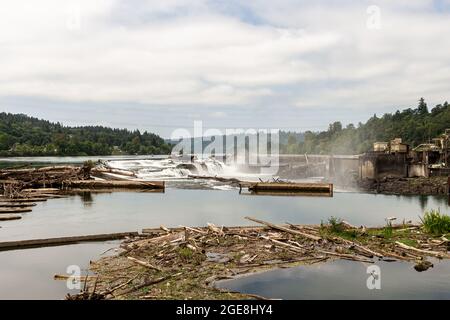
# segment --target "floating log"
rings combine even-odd
[[[110,173],[119,175],[124,176],[132,177],[136,177],[136,175],[134,172],[127,170],[116,169],[110,168],[93,168],[91,171],[92,174],[103,173]]]
[[[31,189],[25,189],[21,190],[22,192],[27,193],[35,194],[36,193],[43,193],[47,194],[52,193],[57,193],[61,192],[61,190],[57,188],[40,188],[36,189],[35,188]]]
[[[268,192],[266,191],[274,192],[278,191],[279,192],[307,192],[311,193],[313,192],[326,193],[333,194],[333,184],[325,183],[291,183],[269,182],[258,182],[260,183],[255,183],[248,186],[248,191],[259,192]]]
[[[139,180],[119,181],[108,181],[86,180],[69,181],[65,186],[69,188],[88,189],[95,189],[99,188],[104,189],[109,189],[107,188],[115,189],[119,188],[126,189],[165,189],[165,181],[143,181]]]
[[[188,178],[196,179],[213,180],[226,183],[231,183],[233,184],[246,183],[236,178],[227,178],[216,176],[212,176],[194,175],[188,175]]]
[[[34,197],[30,198],[0,198],[0,203],[5,203],[16,202],[20,203],[27,202],[32,202],[30,203],[37,202],[42,202],[47,201],[47,198],[37,198]]]
[[[99,277],[97,276],[83,276],[85,275],[80,276],[70,275],[63,275],[58,274],[54,275],[54,280],[59,280],[64,281],[71,280],[77,282],[82,282],[94,280]]]
[[[23,218],[19,215],[6,215],[4,216],[0,215],[0,221],[6,221],[13,220],[17,220]]]
[[[0,251],[33,248],[39,247],[54,246],[59,246],[63,245],[79,243],[84,242],[91,242],[113,240],[122,239],[126,237],[135,236],[139,236],[138,232],[124,232],[120,233],[100,234],[95,235],[75,236],[54,238],[44,239],[37,239],[16,241],[0,242]]]
[[[272,191],[253,191],[255,192],[247,193],[240,193],[241,195],[250,196],[286,196],[291,197],[295,196],[300,197],[332,197],[333,195],[329,192],[292,192]]]
[[[9,208],[1,208],[0,206],[0,214],[11,213],[22,213],[31,212],[32,210],[32,208],[27,207]]]
[[[36,206],[36,203],[22,202],[0,202],[0,208],[5,207],[14,208],[21,207],[25,207]]]
[[[394,243],[401,248],[419,253],[427,255],[435,256],[440,258],[447,257],[445,258],[450,258],[450,255],[449,255],[444,252],[432,251],[428,250],[424,250],[409,246],[401,242],[397,241]]]
[[[271,228],[290,233],[295,235],[299,235],[312,240],[316,241],[321,240],[321,237],[313,235],[296,230],[290,229],[286,227],[273,224],[269,222],[267,222],[250,217],[245,217],[245,219],[261,224],[265,225]]]

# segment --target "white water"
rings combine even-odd
[[[108,161],[108,165],[113,168],[132,171],[135,173],[138,179],[158,181],[159,180],[178,182],[186,181],[189,179],[192,181],[191,175],[210,177],[235,178],[247,181],[259,181],[260,178],[265,180],[272,179],[273,176],[250,173],[241,172],[233,165],[226,164],[214,158],[208,158],[206,159],[196,159],[191,162],[179,159],[147,160],[149,159],[123,160],[114,160]],[[224,190],[234,189],[235,188],[213,180],[203,181],[206,185],[215,189]]]

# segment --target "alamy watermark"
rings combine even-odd
[[[379,266],[375,265],[371,265],[367,267],[367,271],[366,271],[369,276],[366,281],[367,288],[370,290],[374,290],[375,289],[380,290],[381,288],[381,270]]]
[[[192,131],[185,128],[179,128],[173,131],[171,137],[172,141],[179,141],[172,150],[172,154],[191,155],[204,158],[219,155],[223,155],[227,160],[236,164],[259,168],[261,174],[277,174],[279,167],[279,150],[280,144],[279,133],[279,129],[257,129],[251,128],[243,129],[229,128],[222,130],[215,128],[211,128],[203,130],[203,121],[194,121],[193,129]]]
[[[366,10],[368,17],[366,21],[366,25],[367,29],[372,30],[380,30],[381,28],[381,11],[380,7],[375,5],[370,5]]]
[[[80,290],[81,288],[81,268],[77,265],[69,265],[66,270],[66,273],[71,276],[69,276],[66,281],[66,287],[70,290]]]

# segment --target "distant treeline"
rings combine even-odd
[[[146,132],[142,133],[138,130],[132,131],[124,129],[115,129],[99,126],[67,127],[60,124],[38,119],[21,114],[0,113],[0,156],[75,156],[88,155],[86,156],[125,154],[169,154],[172,147],[156,134]]]
[[[397,137],[402,138],[404,142],[408,143],[413,147],[425,142],[429,142],[433,138],[444,132],[445,128],[450,128],[450,108],[448,102],[440,104],[429,110],[425,100],[421,97],[417,107],[391,113],[384,114],[382,117],[373,116],[364,124],[360,123],[356,126],[352,124],[348,124],[345,128],[340,122],[335,122],[329,125],[328,131],[316,132],[306,131],[302,140],[297,139],[295,135],[290,135],[286,144],[281,144],[281,153],[334,154],[357,154],[365,152],[371,149],[375,141],[389,141]]]

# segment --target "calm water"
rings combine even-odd
[[[75,265],[79,266],[83,275],[87,274],[87,270],[89,266],[89,261],[98,259],[103,256],[114,253],[113,249],[102,255],[100,255],[104,252],[119,245],[119,241],[111,241],[100,243],[87,243],[62,246],[0,252],[0,299],[63,299],[67,293],[75,294],[78,290],[67,290],[66,281],[57,281],[53,280],[54,274],[60,274],[65,275],[68,266]]]
[[[380,289],[368,289],[366,283],[370,276],[367,272],[367,264],[342,260],[337,260],[332,262],[309,266],[303,266],[286,269],[278,269],[244,277],[234,280],[227,280],[221,282],[216,286],[247,293],[258,294],[268,298],[283,299],[421,299],[450,299],[450,261],[433,261],[435,267],[420,273],[414,270],[412,264],[403,262],[377,262],[376,265],[380,267]]]
[[[54,199],[40,203],[29,213],[24,214],[21,220],[0,222],[0,241],[114,232],[136,231],[149,227],[189,225],[187,226],[204,226],[208,222],[220,225],[247,225],[253,223],[244,219],[245,216],[252,216],[269,221],[279,223],[317,224],[331,216],[340,217],[356,225],[383,225],[386,217],[396,216],[399,222],[403,219],[417,221],[425,209],[440,208],[442,212],[448,212],[446,197],[412,197],[351,193],[335,193],[334,197],[299,197],[253,196],[239,195],[237,190],[224,191],[218,190],[191,190],[168,188],[165,193],[118,192],[112,193],[92,193],[60,199]]]
[[[331,216],[339,217],[357,225],[384,225],[384,218],[395,216],[400,223],[403,219],[417,221],[425,209],[439,209],[448,214],[449,209],[446,197],[393,196],[355,193],[335,193],[333,198],[311,197],[299,197],[253,196],[239,195],[238,190],[195,190],[185,189],[186,185],[204,186],[185,177],[183,171],[165,168],[163,174],[171,174],[183,181],[182,186],[171,183],[164,193],[117,192],[113,193],[86,193],[61,199],[55,199],[39,203],[32,212],[23,214],[21,220],[0,222],[0,241],[131,231],[139,231],[144,228],[181,225],[202,226],[208,222],[229,226],[254,224],[243,217],[250,216],[277,223],[317,224]],[[62,299],[67,292],[64,281],[53,281],[53,274],[64,274],[67,266],[74,264],[87,269],[90,260],[98,259],[100,254],[111,247],[117,246],[117,242],[79,244],[60,247],[42,248],[0,252],[0,299],[26,298],[35,299]],[[339,261],[310,268],[299,268],[288,270],[279,270],[238,280],[229,286],[275,298],[356,298],[360,297],[379,298],[380,293],[367,293],[365,287],[365,267],[358,263]],[[424,297],[449,298],[445,293],[450,277],[449,264],[442,263],[433,270],[417,275],[410,264],[395,263],[383,266],[383,298],[417,297],[412,293],[416,291]],[[66,163],[83,162],[86,158],[30,158],[21,160],[22,163]],[[155,164],[151,160],[137,161],[139,166],[148,162]],[[153,170],[147,173],[145,168],[139,172],[152,175]],[[19,161],[7,161],[13,166]],[[206,170],[217,170],[215,165]],[[408,282],[409,277],[415,281]]]

